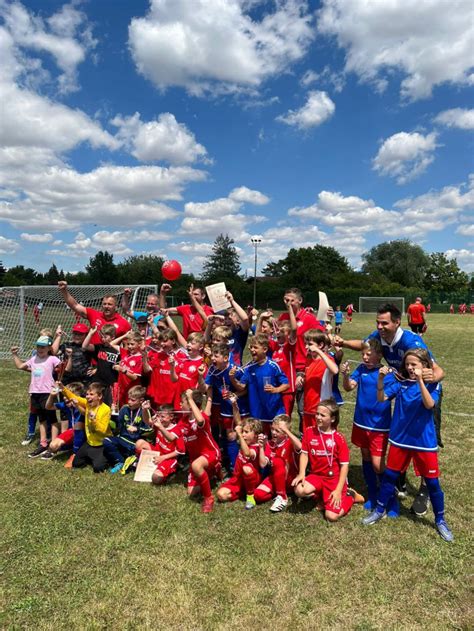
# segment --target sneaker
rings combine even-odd
[[[48,450],[45,450],[41,455],[41,459],[44,460],[50,460],[54,459],[56,454]]]
[[[288,504],[288,499],[281,497],[283,496],[277,495],[272,505],[269,510],[270,512],[275,513],[281,512],[285,510]]]
[[[402,473],[399,477],[396,484],[396,491],[399,498],[406,498],[408,494],[407,490],[406,477],[406,473]]]
[[[33,440],[34,440],[35,436],[34,434],[26,434],[25,438],[21,441],[21,445],[24,446],[30,445]]]
[[[125,475],[127,471],[137,460],[137,456],[136,455],[132,455],[127,458],[121,467],[120,474]]]
[[[38,445],[38,447],[32,452],[28,454],[28,457],[31,458],[36,458],[40,456],[46,451],[47,451],[47,447],[46,446]]]
[[[255,499],[253,495],[247,495],[246,500],[245,507],[244,505],[245,510],[251,510],[255,508],[256,507],[256,503]]]
[[[64,466],[64,468],[68,469],[72,469],[73,467],[73,463],[75,455],[76,454],[72,454],[65,463]]]
[[[417,516],[420,517],[424,516],[428,512],[429,498],[429,494],[427,490],[426,486],[423,485],[420,489],[414,500],[410,510]]]
[[[379,512],[375,510],[367,516],[362,519],[361,522],[364,526],[367,526],[372,525],[385,518],[386,514],[385,512],[383,513],[379,513]]]
[[[107,471],[111,474],[113,474],[117,473],[122,470],[124,463],[122,462],[118,462],[112,467]]]
[[[365,502],[365,498],[354,489],[348,487],[347,492],[347,494],[353,497],[354,503],[358,504],[362,504]]]
[[[455,539],[452,532],[448,526],[446,522],[446,521],[443,520],[437,523],[436,524],[436,528],[442,539],[447,542],[451,542]]]
[[[207,513],[205,514],[212,512],[214,505],[214,498],[211,494],[211,496],[204,498],[203,500],[201,509],[202,513]]]

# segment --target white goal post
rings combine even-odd
[[[387,303],[395,304],[400,310],[403,315],[405,312],[405,297],[359,297],[359,313],[375,313],[380,305]]]
[[[46,286],[0,287],[0,358],[11,358],[10,347],[19,346],[21,357],[30,356],[41,330],[48,329],[53,333],[60,324],[68,337],[71,332],[72,326],[80,319],[70,308],[66,306],[57,286]],[[120,313],[122,294],[127,285],[73,285],[68,288],[73,297],[80,303],[87,307],[100,310],[103,296],[109,294],[116,296],[118,300],[118,309]],[[157,285],[128,285],[133,290],[130,302],[132,310],[144,310],[147,296],[151,293],[157,293]]]

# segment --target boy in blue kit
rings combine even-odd
[[[378,477],[383,473],[385,466],[385,458],[391,421],[391,406],[389,401],[379,402],[377,398],[377,386],[382,357],[382,348],[379,340],[369,339],[362,353],[362,363],[350,374],[349,363],[345,362],[342,367],[344,391],[348,392],[357,388],[357,394],[351,441],[361,449],[363,474],[368,490],[368,500],[363,507],[369,510],[374,510],[376,505],[378,486]],[[398,516],[397,506],[392,506],[389,512],[391,516]]]
[[[213,410],[211,417],[219,425],[219,441],[228,460],[225,464],[230,473],[233,469],[239,452],[239,446],[233,420],[233,411],[230,396],[237,391],[232,382],[230,375],[231,370],[235,367],[235,374],[239,376],[244,373],[242,368],[233,366],[229,360],[230,350],[228,344],[213,344],[211,358],[212,364],[205,378],[205,383],[207,387],[207,396],[212,398]],[[238,399],[239,413],[244,417],[249,415],[247,396]]]
[[[253,360],[244,367],[243,373],[239,376],[236,366],[232,368],[229,374],[233,385],[237,392],[243,392],[247,389],[250,415],[263,422],[264,431],[269,435],[274,416],[285,413],[282,393],[289,389],[288,379],[281,369],[278,364],[269,359],[267,355],[269,344],[267,336],[263,334],[257,334],[251,341],[249,349]]]
[[[335,331],[334,331],[336,335],[339,335],[341,331],[343,322],[343,313],[341,309],[341,306],[337,306],[336,309],[334,313],[335,321]]]

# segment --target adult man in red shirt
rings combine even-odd
[[[417,334],[422,335],[425,324],[425,319],[426,307],[422,303],[421,297],[417,297],[415,300],[415,303],[410,304],[407,310],[407,317],[408,323],[412,331]]]
[[[106,324],[112,324],[116,329],[116,337],[123,335],[131,329],[130,323],[117,312],[117,300],[116,296],[109,294],[105,295],[102,300],[101,311],[86,307],[78,302],[69,292],[67,282],[63,280],[58,282],[58,288],[67,306],[75,312],[79,316],[88,320],[91,327],[97,327],[98,330],[89,342],[94,345],[103,343],[98,331]]]
[[[170,284],[161,284],[160,293],[160,307],[167,310],[168,315],[178,315],[182,317],[183,321],[182,335],[186,340],[191,332],[202,332],[207,324],[207,317],[205,320],[202,316],[212,315],[214,313],[211,307],[203,303],[205,299],[205,291],[201,288],[195,288],[191,285],[188,293],[190,297],[191,304],[183,305],[167,309],[166,305],[166,296],[172,288]]]

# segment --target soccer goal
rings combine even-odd
[[[61,325],[66,334],[70,334],[72,326],[81,319],[64,302],[57,286],[24,286],[22,287],[6,287],[0,288],[0,358],[9,358],[11,346],[19,346],[22,358],[30,355],[40,331],[47,328],[53,335],[58,325]],[[68,287],[70,292],[78,302],[87,307],[100,310],[103,296],[109,294],[117,297],[119,310],[122,295],[126,285],[105,285],[99,286],[77,285]],[[147,296],[151,293],[157,293],[157,285],[129,285],[132,290],[131,301],[131,308],[135,310],[144,310]]]
[[[359,313],[375,313],[380,305],[388,303],[395,304],[400,310],[403,315],[405,312],[405,297],[359,297]]]

